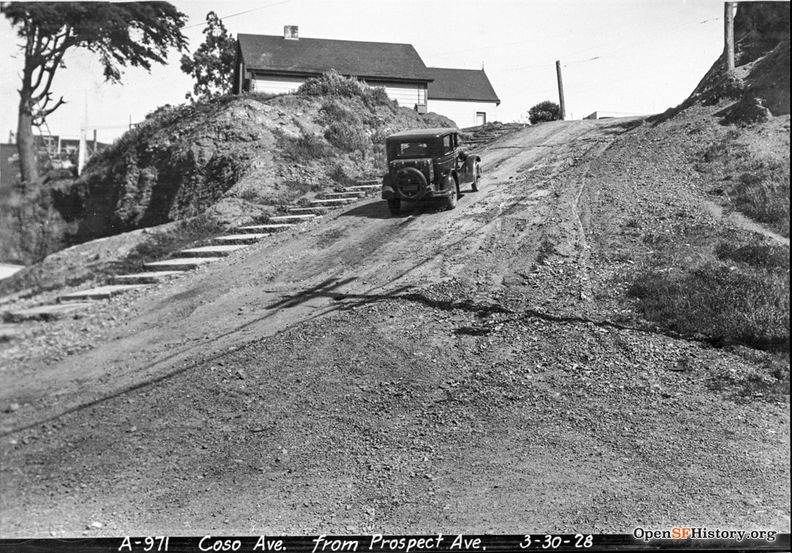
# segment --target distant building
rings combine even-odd
[[[585,119],[594,120],[599,119],[618,118],[623,117],[640,116],[645,114],[621,112],[605,111],[596,111],[583,118]]]
[[[484,70],[476,70],[445,68],[428,68],[434,80],[429,84],[428,93],[428,111],[439,113],[453,120],[461,127],[479,126],[496,120],[497,106],[501,103]]]
[[[69,171],[76,166],[78,156],[80,140],[79,138],[69,138],[56,135],[34,135],[34,141],[37,151],[39,173],[43,174],[52,169]],[[16,143],[0,144],[0,191],[7,190],[20,180],[18,148]],[[107,148],[108,144],[99,142],[95,139],[86,141],[86,159]]]
[[[285,26],[283,36],[239,34],[233,88],[234,93],[253,91],[275,94],[293,92],[306,80],[333,69],[343,75],[356,78],[373,87],[382,87],[390,98],[397,101],[400,106],[414,109],[419,112],[435,111],[452,119],[460,126],[470,126],[495,119],[495,108],[500,102],[483,70],[462,70],[442,68],[427,68],[413,46],[409,44],[370,42],[328,39],[299,38],[297,26]]]

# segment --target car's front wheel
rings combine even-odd
[[[400,213],[401,202],[400,199],[387,199],[388,204],[388,208],[391,215],[399,215]]]

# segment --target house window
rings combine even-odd
[[[486,112],[476,112],[476,125],[479,126],[486,124]]]

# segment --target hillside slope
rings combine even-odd
[[[786,2],[740,2],[734,22],[735,46],[735,70],[730,72],[726,71],[726,60],[725,53],[720,56],[702,79],[688,99],[669,113],[674,114],[695,105],[711,105],[726,101],[732,104],[722,115],[732,122],[749,122],[767,117],[767,111],[751,109],[756,104],[770,111],[770,115],[785,115],[790,113],[790,5]]]
[[[719,57],[686,101],[663,114],[649,119],[657,126],[664,127],[670,137],[677,132],[679,143],[685,143],[689,162],[704,176],[700,184],[720,207],[736,211],[784,237],[789,238],[790,183],[789,176],[790,117],[790,4],[786,2],[739,3],[735,21],[735,71],[726,71],[724,54]]]

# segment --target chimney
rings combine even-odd
[[[298,33],[298,26],[294,25],[285,25],[284,28],[284,39],[289,40],[299,40]]]

